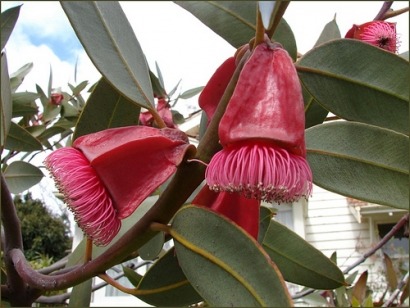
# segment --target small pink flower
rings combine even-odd
[[[45,161],[46,166],[54,178],[58,188],[64,196],[67,203],[80,227],[96,245],[108,245],[119,231],[121,224],[121,220],[132,214],[135,210],[157,187],[163,183],[173,174],[188,150],[192,149],[185,134],[178,130],[166,128],[160,129],[142,126],[134,126],[109,129],[80,137],[74,141],[73,146],[59,149],[50,154]]]
[[[170,128],[177,128],[177,127],[173,121],[173,119],[171,109],[169,103],[163,98],[159,98],[157,104],[156,108],[160,117],[163,119],[165,124]],[[154,120],[152,115],[149,111],[145,111],[140,114],[140,119],[141,125],[148,126],[153,126],[154,124]]]
[[[52,93],[50,99],[50,103],[57,106],[61,105],[64,98],[63,94],[61,93]]]
[[[305,120],[304,115],[304,106],[301,86],[292,60],[286,51],[279,44],[266,41],[255,48],[242,70],[233,94],[219,125],[219,138],[223,149],[212,158],[207,168],[205,178],[210,188],[215,191],[239,192],[246,197],[271,202],[293,202],[302,197],[306,198],[311,194],[312,186],[312,173],[305,159],[306,153],[304,135]]]
[[[355,25],[346,33],[345,38],[350,38],[360,40],[389,51],[397,54],[398,48],[398,42],[396,30],[396,23],[387,22],[378,20],[359,25]]]

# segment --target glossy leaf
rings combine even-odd
[[[265,253],[259,244],[242,230],[231,222],[209,209],[190,205],[183,208],[177,212],[174,218],[170,232],[174,239],[176,251],[180,265],[188,279],[197,291],[206,301],[210,306],[243,306],[247,307],[254,306],[276,306],[287,307],[291,305],[291,300],[281,275],[276,266]]]
[[[30,188],[40,182],[44,175],[41,170],[37,167],[29,163],[22,161],[15,161],[8,165],[4,172],[4,176],[8,186],[11,193],[18,194]]]
[[[0,151],[1,153],[6,142],[6,139],[10,129],[12,114],[12,98],[9,80],[8,67],[6,54],[2,52],[1,57],[1,90],[0,97],[1,95],[0,110]]]
[[[11,122],[9,133],[6,140],[5,149],[25,152],[29,152],[38,150],[42,150],[42,146],[39,140],[34,137],[26,130],[17,124],[13,122]]]
[[[122,95],[103,78],[101,78],[89,98],[82,112],[74,133],[73,140],[83,135],[100,131],[109,128],[133,125],[137,125],[139,121],[139,117],[140,107],[135,105],[128,99]]]
[[[178,258],[173,247],[168,252],[161,257],[153,266],[151,266],[138,285],[138,298],[151,305],[163,307],[166,306],[188,306],[202,301],[201,297],[195,290],[185,276],[179,264]]]
[[[306,131],[307,158],[313,173],[313,180],[315,184],[327,190],[346,196],[373,203],[395,207],[408,210],[409,200],[409,138],[402,134],[389,130],[365,124],[353,122],[339,121],[312,127]]]
[[[19,5],[6,10],[5,11],[1,13],[1,50],[3,50],[14,28],[19,16],[21,5]]]
[[[324,108],[310,95],[304,86],[302,86],[305,105],[305,128],[311,127],[315,125],[323,123],[326,118],[328,114],[328,110]],[[322,44],[331,40],[341,38],[341,34],[335,19],[326,24],[314,46],[316,47]]]
[[[263,247],[277,265],[283,275],[284,279],[290,282],[317,289],[333,289],[344,285],[344,275],[334,262],[333,262],[320,251],[315,248],[298,235],[283,225],[276,221],[272,220],[266,233],[263,243]]]
[[[241,1],[240,5],[235,1],[173,1],[191,13],[212,30],[219,35],[234,47],[238,48],[243,45],[248,43],[255,35],[257,1]],[[295,39],[291,29],[284,19],[281,20],[272,38],[281,43],[295,61],[297,53]]]
[[[409,94],[408,87],[410,83],[409,62],[390,52],[385,51],[372,45],[355,40],[341,39],[323,44],[304,55],[297,65],[298,74],[309,93],[327,110],[344,119],[366,123],[391,129],[409,135]]]
[[[148,241],[148,242],[138,249],[139,256],[144,260],[152,260],[156,259],[162,250],[165,240],[165,236],[163,232],[158,232],[155,236]]]
[[[144,55],[140,45],[119,3],[115,1],[60,1],[61,4],[72,26],[88,55],[96,67],[100,72],[109,82],[113,86],[121,93],[131,101],[139,106],[147,108],[153,108],[154,103],[153,92],[150,81],[148,66]]]

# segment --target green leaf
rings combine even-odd
[[[326,118],[328,114],[328,110],[322,107],[308,92],[304,86],[302,86],[303,93],[305,105],[305,128],[308,128],[318,124],[322,124]],[[337,24],[335,18],[332,21],[326,24],[314,46],[316,47],[324,43],[334,39],[339,39],[341,36],[340,31]]]
[[[320,105],[334,114],[344,119],[366,123],[391,129],[409,135],[409,96],[408,85],[410,84],[409,63],[401,57],[366,43],[355,40],[341,39],[323,44],[304,55],[296,66],[302,82],[308,91]]]
[[[137,273],[132,269],[126,266],[122,266],[122,267],[124,274],[127,278],[135,287],[138,286],[138,285],[143,277]]]
[[[136,295],[138,298],[151,305],[162,307],[169,306],[174,306],[174,307],[191,305],[202,301],[201,297],[195,290],[185,276],[181,268],[174,248],[172,248],[164,254],[155,264],[151,266],[138,285],[138,292]]]
[[[72,89],[73,95],[74,96],[76,96],[80,94],[85,88],[88,85],[88,81],[83,81],[74,88]]]
[[[183,99],[188,99],[192,97],[193,97],[198,94],[203,90],[204,86],[199,87],[193,88],[183,92],[183,93],[178,96],[178,98]]]
[[[240,5],[235,1],[173,1],[177,4],[191,13],[212,30],[219,35],[234,47],[238,48],[243,45],[248,43],[255,35],[256,27],[256,17],[257,1],[241,1]],[[291,29],[284,19],[282,18],[272,38],[283,45],[293,59],[296,60],[296,54],[297,54],[295,38]]]
[[[68,307],[90,307],[91,298],[92,290],[92,283],[93,281],[94,280],[90,279],[75,286],[74,286],[71,292],[70,298],[69,302]]]
[[[10,75],[10,83],[12,92],[13,94],[22,83],[26,75],[30,72],[33,67],[33,63],[28,63],[24,65],[15,72],[11,74]]]
[[[153,260],[158,257],[158,256],[162,250],[165,240],[165,236],[163,232],[159,232],[145,244],[137,250],[141,259],[146,260]]]
[[[385,266],[386,268],[386,276],[388,284],[390,291],[394,291],[397,287],[398,281],[396,273],[394,269],[393,263],[389,256],[385,253],[383,253]]]
[[[342,286],[345,282],[344,275],[334,262],[333,262],[321,252],[315,248],[298,235],[283,225],[276,221],[272,220],[266,233],[263,243],[263,247],[277,265],[285,280],[308,287],[318,289],[333,289]]]
[[[34,137],[26,130],[17,124],[12,121],[5,145],[5,148],[9,150],[19,151],[26,152],[31,152],[33,151],[42,150],[42,146],[39,140]]]
[[[131,101],[140,106],[149,109],[154,107],[153,91],[151,86],[148,67],[144,54],[128,20],[119,3],[115,1],[60,1],[60,3],[85,50],[96,67],[105,78],[121,93]]]
[[[7,136],[9,132],[11,124],[12,112],[12,98],[9,80],[8,67],[6,54],[2,52],[1,57],[1,92],[0,97],[1,95],[0,110],[0,154],[5,146]]]
[[[21,5],[14,7],[8,9],[1,13],[1,50],[3,50],[14,28],[19,16]]]
[[[200,295],[212,306],[243,306],[247,307],[254,306],[274,306],[287,307],[291,306],[291,300],[281,275],[276,266],[269,258],[259,244],[242,230],[235,226],[231,222],[206,208],[190,205],[184,207],[176,213],[170,232],[174,239],[176,251],[180,265],[188,279]]]
[[[40,182],[44,175],[41,170],[37,167],[29,163],[22,161],[15,161],[8,165],[4,173],[5,179],[9,188],[10,192],[14,194],[18,194],[26,190]]]
[[[27,116],[34,115],[38,113],[38,108],[35,102],[35,100],[39,98],[39,94],[32,92],[20,92],[18,93],[14,93],[12,94],[13,104],[13,110],[12,115],[14,119],[14,117]]]
[[[402,134],[389,130],[361,123],[339,121],[312,127],[306,131],[307,157],[313,173],[313,180],[315,184],[327,190],[346,196],[373,203],[409,210],[409,138]]]
[[[37,137],[39,141],[43,143],[47,141],[51,138],[58,134],[60,134],[66,131],[67,131],[67,129],[63,127],[59,126],[51,126],[53,127],[49,127]]]
[[[319,37],[314,46],[315,47],[332,40],[341,38],[341,34],[338,26],[336,20],[336,15],[333,20],[326,24]]]
[[[122,95],[103,78],[102,77],[90,96],[81,114],[74,133],[73,140],[83,135],[92,133],[107,129],[108,128],[119,127],[131,125],[137,125],[139,122],[140,107],[135,105],[128,99]]]
[[[258,243],[262,244],[267,231],[274,213],[274,211],[270,208],[264,206],[260,206],[259,230],[258,237]]]
[[[161,83],[161,81],[156,77],[152,71],[149,71],[150,78],[153,90],[154,95],[157,97],[167,97],[167,94]]]

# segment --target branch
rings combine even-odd
[[[375,20],[384,20],[384,18],[385,14],[389,11],[391,6],[392,6],[393,2],[394,1],[385,1],[382,6],[380,10],[374,19]]]
[[[405,7],[407,8],[404,8],[396,10],[392,10],[385,13],[382,20],[385,20],[399,15],[405,13],[409,11],[409,7]]]
[[[343,274],[346,274],[353,269],[362,263],[390,240],[404,225],[408,224],[409,220],[409,213],[407,213],[407,214],[403,216],[389,232],[378,242],[376,246],[375,246],[367,252],[358,260],[348,267],[343,271]],[[308,290],[298,293],[292,296],[292,299],[298,299],[310,294],[316,291],[315,289],[308,289]]]
[[[43,290],[59,290],[74,286],[104,272],[108,269],[120,263],[129,255],[144,244],[156,234],[150,227],[152,222],[167,224],[192,193],[202,182],[204,178],[205,168],[202,164],[191,163],[184,161],[179,166],[172,180],[160,197],[150,210],[129,230],[116,242],[103,253],[95,259],[88,262],[74,269],[70,272],[64,274],[48,276],[33,270],[28,263],[20,249],[11,249],[10,255],[14,263],[16,270],[23,280],[28,283],[31,287]],[[239,64],[219,104],[212,120],[207,130],[198,147],[196,158],[203,161],[208,161],[220,148],[218,134],[218,125],[233,92],[241,70],[247,58],[246,54]]]
[[[407,272],[403,278],[399,283],[397,287],[393,292],[387,301],[385,302],[384,303],[382,307],[390,307],[399,294],[404,288],[408,282],[409,278],[409,272]]]

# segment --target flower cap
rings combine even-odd
[[[64,195],[69,208],[74,212],[75,219],[86,234],[98,245],[107,245],[118,232],[121,224],[120,220],[125,218],[132,214],[135,210],[157,187],[163,183],[174,173],[188,151],[193,150],[193,146],[189,145],[186,135],[179,130],[166,128],[160,129],[143,126],[131,126],[129,127],[114,128],[79,137],[75,140],[72,147],[62,148],[55,151],[46,158],[45,163],[55,180],[59,189]]]

